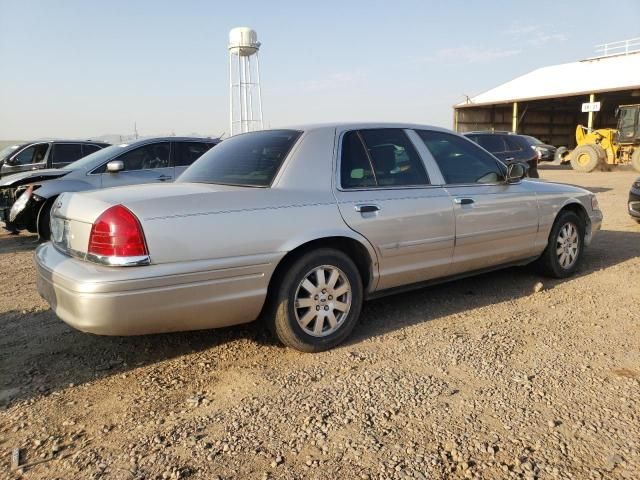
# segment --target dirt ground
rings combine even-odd
[[[360,323],[349,342],[333,351],[312,355],[281,348],[257,324],[212,331],[128,338],[99,337],[76,332],[56,318],[36,292],[32,259],[34,236],[0,237],[0,478],[55,479],[112,479],[192,478],[196,479],[303,478],[341,479],[362,478],[561,478],[565,479],[640,478],[640,225],[627,217],[625,200],[636,173],[625,171],[580,174],[566,169],[540,170],[543,178],[577,184],[596,192],[605,217],[602,232],[596,237],[577,276],[565,281],[542,279],[525,267],[506,270],[366,303]],[[11,451],[21,447],[23,471],[10,471]],[[536,293],[539,280],[545,287]]]

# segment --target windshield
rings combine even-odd
[[[544,143],[543,142],[536,138],[531,136],[523,135],[522,134],[523,139],[524,137],[529,144],[530,145],[541,145]]]
[[[65,170],[90,169],[98,166],[116,155],[120,151],[129,145],[122,144],[124,145],[113,145],[97,151],[82,158],[64,167]]]
[[[0,161],[4,160],[8,157],[20,147],[20,145],[10,145],[0,150]]]
[[[284,160],[302,132],[292,130],[270,130],[248,133],[235,136],[223,141],[206,153],[195,162],[179,177],[178,182],[214,183],[232,185],[266,187],[270,186]]]

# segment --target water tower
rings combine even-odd
[[[263,128],[262,107],[260,85],[258,52],[261,45],[257,38],[257,34],[253,29],[246,27],[238,27],[232,29],[229,34],[229,46],[230,108],[230,134],[233,135]]]

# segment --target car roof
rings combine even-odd
[[[54,139],[41,139],[25,142],[13,144],[15,145],[19,145],[23,146],[41,143],[82,143],[101,144],[110,145],[108,142],[100,140],[86,139]]]
[[[509,131],[469,131],[471,132],[467,132],[461,133],[464,135],[520,135],[516,133]]]
[[[267,130],[298,130],[306,132],[328,129],[338,129],[342,130],[353,129],[392,128],[425,129],[451,133],[450,129],[430,125],[409,123],[393,122],[370,122],[346,122],[324,123],[300,124],[289,125],[276,128],[264,129]]]
[[[154,143],[164,141],[196,141],[212,143],[213,142],[218,142],[222,141],[218,138],[206,137],[188,137],[169,136],[165,137],[154,137],[142,138],[129,141],[125,141],[115,144],[118,145],[125,145],[129,146],[134,145],[142,145],[148,143]]]

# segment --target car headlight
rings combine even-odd
[[[594,211],[599,210],[599,204],[597,199],[595,195],[592,195],[591,198],[591,202],[592,210]]]
[[[15,221],[16,217],[23,211],[27,204],[33,193],[33,186],[29,186],[18,198],[14,203],[10,210],[9,221],[11,222]]]

